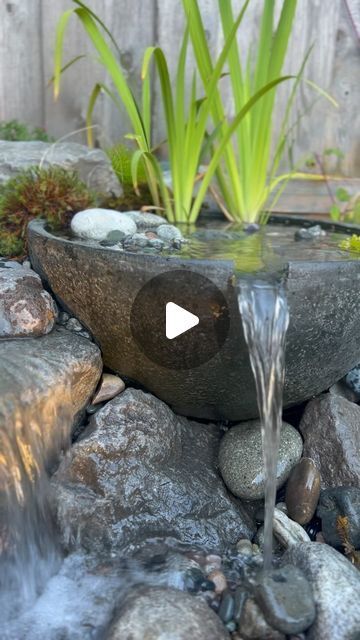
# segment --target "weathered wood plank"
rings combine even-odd
[[[43,126],[43,83],[41,45],[41,7],[40,0],[1,0],[0,5],[0,120],[10,120],[16,118],[36,126]]]
[[[55,105],[46,84],[52,74],[55,26],[61,13],[72,6],[71,0],[4,0],[0,4],[0,119],[16,117],[34,124],[45,125],[52,134],[59,137],[84,126],[88,98],[95,81],[106,81],[106,73],[94,60],[94,52],[77,20],[73,20],[66,38],[66,60],[84,52],[93,57],[80,62],[64,74],[61,96]],[[314,42],[314,48],[306,70],[306,77],[317,83],[338,101],[340,109],[336,109],[303,83],[300,89],[294,113],[294,118],[304,115],[294,133],[293,154],[296,161],[300,162],[313,151],[321,154],[327,147],[339,147],[345,154],[344,160],[332,162],[328,168],[350,175],[360,175],[360,50],[354,24],[343,1],[325,2],[321,0],[298,0],[296,21],[285,70],[291,73],[296,73],[307,50]],[[158,42],[169,56],[169,65],[172,72],[176,68],[184,19],[181,0],[148,1],[136,0],[88,0],[90,7],[104,19],[114,33],[121,49],[121,58],[135,92],[139,91],[141,61],[145,46]],[[98,125],[97,139],[106,145],[114,142],[130,129],[125,114],[120,115],[106,96],[101,96],[95,115],[95,121]],[[212,51],[219,52],[222,41],[221,29],[216,0],[199,0]],[[242,50],[246,52],[250,45],[255,48],[263,0],[252,0],[239,35]],[[153,106],[154,141],[159,142],[165,138],[158,84],[154,88],[155,102]],[[275,121],[275,131],[279,129],[284,106],[290,87],[282,86]],[[225,78],[222,82],[228,114],[234,114],[231,97]],[[233,0],[234,13],[241,8],[244,0]],[[190,58],[188,68],[190,82],[192,65]],[[349,7],[357,4],[351,0]]]

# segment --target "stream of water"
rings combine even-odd
[[[8,620],[16,618],[33,604],[43,589],[48,579],[59,569],[61,558],[56,542],[57,538],[52,521],[49,500],[49,483],[48,476],[49,466],[59,454],[62,449],[70,444],[70,432],[72,421],[67,408],[72,399],[64,396],[63,410],[58,411],[57,404],[48,398],[43,407],[38,407],[38,416],[34,416],[31,401],[13,412],[11,422],[8,417],[0,430],[0,629]]]
[[[256,387],[259,412],[262,427],[262,438],[265,481],[264,561],[264,570],[270,570],[272,563],[272,552],[273,520],[276,496],[277,461],[282,418],[282,405],[285,368],[285,341],[289,320],[289,315],[286,296],[283,284],[275,279],[241,279],[240,284],[240,290],[238,298],[239,308],[241,314],[245,339],[248,346],[250,360]]]

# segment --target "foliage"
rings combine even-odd
[[[352,236],[342,241],[339,246],[341,249],[346,250],[352,252],[360,253],[360,236],[358,235],[353,234]]]
[[[94,197],[76,175],[60,167],[52,167],[48,169],[33,167],[22,172],[10,180],[1,188],[0,197],[1,253],[12,255],[17,255],[24,251],[26,244],[26,231],[28,223],[34,218],[39,217],[45,218],[53,228],[67,226],[75,213],[91,206],[94,202]]]
[[[288,123],[292,105],[310,52],[308,52],[300,67],[298,74],[293,80],[293,86],[285,111],[278,140],[273,141],[273,119],[276,94],[276,84],[271,91],[266,91],[264,96],[248,114],[237,128],[235,139],[231,138],[226,145],[223,165],[217,172],[218,183],[221,195],[218,201],[228,218],[252,223],[257,220],[271,193],[277,188],[277,198],[290,176],[303,177],[303,174],[296,173],[277,176],[278,167],[286,146]],[[228,54],[228,71],[235,109],[238,113],[251,96],[280,77],[294,20],[297,0],[283,0],[281,14],[277,27],[275,29],[275,0],[266,0],[263,5],[259,39],[255,56],[252,50],[248,52],[247,59],[243,60],[238,43],[234,40]],[[182,0],[185,10],[198,69],[207,95],[208,79],[214,69],[206,37],[206,33],[197,3],[192,0]],[[218,0],[219,11],[225,40],[234,26],[234,20],[231,0]],[[225,126],[225,110],[219,89],[212,104],[211,113],[215,129],[222,133]],[[323,96],[330,97],[311,83]],[[272,156],[273,142],[275,142],[275,150]],[[249,3],[245,1],[244,10]]]
[[[107,150],[107,153],[110,159],[113,169],[122,185],[126,188],[133,185],[132,173],[131,169],[134,153],[126,145],[119,143]],[[143,163],[139,162],[138,166],[137,179],[138,183],[141,184],[146,183],[146,172]]]
[[[354,565],[360,567],[360,551],[357,551],[353,545],[350,541],[350,528],[348,518],[345,516],[338,515],[336,522],[336,529],[339,536],[341,540],[343,548],[345,554]]]
[[[333,203],[330,209],[330,215],[332,220],[337,221],[343,221],[356,224],[360,224],[360,192],[352,196],[347,189],[341,187],[336,190],[335,196],[333,198]]]
[[[223,110],[216,120],[214,132],[208,136],[207,128],[210,114],[219,113],[220,96],[218,86],[223,72],[223,68],[235,42],[236,35],[249,1],[247,0],[239,16],[228,25],[224,46],[215,65],[209,60],[206,70],[202,75],[206,98],[198,100],[195,75],[193,79],[190,100],[187,106],[185,96],[187,56],[189,35],[186,30],[183,38],[175,80],[171,80],[166,58],[160,47],[151,47],[145,52],[142,73],[142,97],[141,104],[136,101],[119,62],[121,58],[119,49],[111,33],[94,12],[79,0],[73,0],[77,7],[65,12],[59,20],[55,49],[54,90],[55,97],[59,95],[61,73],[79,59],[79,55],[62,68],[62,55],[65,30],[70,17],[75,14],[80,20],[115,86],[116,94],[101,82],[95,85],[89,101],[87,123],[89,127],[89,142],[91,143],[91,121],[95,103],[100,92],[106,92],[118,107],[125,106],[133,131],[128,137],[134,140],[138,147],[132,158],[131,169],[134,186],[137,190],[139,164],[143,163],[149,187],[155,207],[163,207],[169,221],[194,222],[199,214],[206,192],[225,152],[229,156],[229,145],[235,131],[260,99],[266,94],[272,95],[274,86],[288,78],[267,77],[237,103],[237,114],[231,123],[225,120]],[[151,105],[150,76],[152,64],[156,67],[160,82],[172,179],[172,191],[168,189],[159,163],[154,153],[151,131]],[[209,165],[201,176],[198,172],[200,162],[206,150],[212,150],[215,138],[216,142]],[[200,38],[196,47],[197,57],[210,56],[205,36]],[[194,197],[194,185],[201,178],[198,194]],[[232,153],[232,170],[236,171],[236,160]],[[200,16],[196,0],[190,2]],[[189,14],[190,31],[192,31],[192,21]],[[285,0],[291,3],[295,0]]]
[[[0,140],[13,141],[38,141],[49,142],[51,139],[44,129],[37,127],[31,128],[27,125],[16,120],[0,122]]]
[[[334,194],[330,184],[329,177],[327,172],[326,161],[328,157],[335,157],[338,161],[344,158],[343,152],[337,148],[327,148],[321,155],[316,153],[309,157],[306,162],[306,166],[311,168],[318,167],[325,182],[330,199],[332,203],[329,212],[332,220],[360,224],[360,193],[351,195],[347,189],[343,187],[339,187]]]

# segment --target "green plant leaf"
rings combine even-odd
[[[341,202],[349,202],[351,198],[350,194],[349,193],[345,188],[341,187],[339,187],[336,191],[336,198]]]

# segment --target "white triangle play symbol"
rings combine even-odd
[[[166,337],[171,340],[193,328],[199,324],[199,318],[195,315],[183,308],[172,302],[166,303]]]

